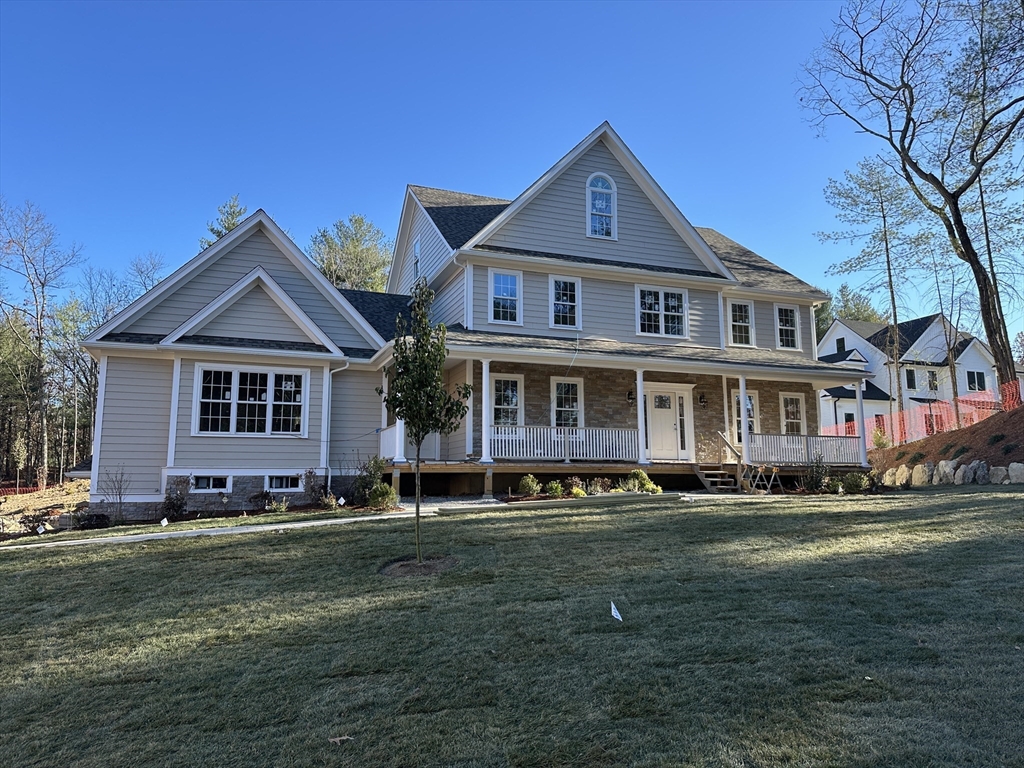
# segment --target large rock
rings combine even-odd
[[[895,477],[895,487],[904,488],[908,486],[910,480],[911,474],[910,470],[906,464],[903,464],[897,469]]]
[[[918,464],[913,469],[911,479],[911,485],[916,487],[929,485],[931,484],[934,467],[933,462],[927,462],[924,464]]]
[[[1009,464],[1008,471],[1009,482],[1012,484],[1024,484],[1024,463],[1015,462]]]
[[[968,470],[968,465],[963,465],[958,467],[954,474],[953,481],[954,485],[963,485],[965,482],[965,474]]]
[[[1008,468],[995,466],[990,469],[989,476],[989,480],[991,484],[1004,484],[1009,482],[1008,477]]]
[[[975,484],[982,485],[988,484],[990,479],[988,466],[986,462],[982,461],[978,461],[975,470]]]
[[[896,480],[897,468],[890,468],[884,473],[883,478],[883,485],[887,487],[896,487]]]
[[[939,462],[933,476],[933,485],[948,485],[953,484],[955,471],[959,461],[955,460],[944,460]]]

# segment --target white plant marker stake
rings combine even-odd
[[[37,529],[37,533],[41,535],[46,532],[46,527],[41,524],[40,524]]]
[[[169,523],[168,519],[166,517],[162,519],[160,523],[162,527],[166,527]]]
[[[612,617],[621,622],[623,621],[621,616],[613,601],[611,603],[611,613]]]

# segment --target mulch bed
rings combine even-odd
[[[453,556],[427,556],[422,563],[417,563],[413,556],[408,556],[387,564],[381,568],[380,573],[385,576],[400,578],[430,576],[449,570],[457,566],[459,561]]]
[[[990,466],[1007,466],[1013,462],[1024,462],[1024,406],[1012,411],[994,414],[983,421],[960,430],[933,435],[921,440],[891,448],[871,451],[869,455],[872,466],[881,473],[892,468],[897,468],[902,464],[934,463],[955,458],[962,464],[978,460],[984,461]],[[1007,452],[1003,452],[1008,446],[1014,446]]]

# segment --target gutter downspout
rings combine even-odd
[[[333,395],[333,374],[346,370],[350,366],[350,361],[346,359],[343,366],[333,369],[327,368],[326,384],[324,396],[325,404],[323,410],[324,423],[321,434],[321,453],[325,470],[325,481],[326,491],[330,493],[331,471],[329,463],[330,418]]]

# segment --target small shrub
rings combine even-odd
[[[389,484],[379,482],[370,489],[366,506],[375,510],[387,510],[395,507],[398,503],[398,495],[394,488]]]
[[[539,494],[541,490],[541,485],[537,478],[531,474],[527,474],[522,477],[518,487],[518,494],[526,496],[534,496]]]
[[[78,529],[87,530],[101,529],[110,527],[111,522],[109,516],[101,513],[90,513],[79,516],[77,520]]]
[[[938,454],[944,456],[954,447],[954,443],[946,443],[938,452]]]
[[[970,446],[962,446],[953,453],[952,458],[957,458],[965,454],[970,451]]]
[[[544,484],[544,492],[545,494],[554,498],[561,498],[563,494],[563,488],[561,482],[554,480]]]
[[[1005,439],[1005,435],[1000,433],[1001,434],[994,434],[989,437],[988,441],[988,445],[992,446],[1001,441]]]
[[[569,489],[569,495],[573,498],[583,498],[587,496],[587,492],[581,487],[573,487]]]
[[[1004,455],[1008,455],[1017,450],[1019,446],[1015,442],[1010,444],[1003,445],[1002,452]]]
[[[641,492],[656,494],[661,492],[661,488],[651,481],[649,477],[644,470],[639,469],[635,469],[630,472],[629,478],[636,481],[637,489]]]
[[[288,498],[282,495],[280,500],[274,500],[272,496],[270,503],[267,505],[266,510],[271,513],[284,513],[288,511]]]
[[[828,477],[824,485],[824,492],[831,494],[839,494],[843,489],[843,485],[842,480],[838,477]]]
[[[171,522],[183,520],[187,514],[187,499],[192,487],[192,478],[187,476],[175,476],[167,479],[167,489],[162,508],[163,516]]]
[[[921,452],[916,452],[910,456],[909,461],[910,464],[916,464],[925,458],[925,454]]]
[[[907,451],[903,450],[901,450],[897,452],[895,456],[895,460],[898,461],[907,456]]]
[[[814,459],[808,467],[803,479],[803,486],[809,493],[817,493],[822,491],[828,478],[828,468],[825,463],[821,454],[817,454]]]
[[[631,476],[619,479],[614,490],[614,491],[625,492],[639,492],[639,484],[636,478]]]
[[[269,491],[265,490],[253,494],[247,499],[254,509],[259,510],[268,510],[274,501],[273,495]]]
[[[575,489],[584,489],[584,484],[582,479],[577,476],[572,476],[566,479],[565,487],[568,492],[571,492]]]
[[[357,506],[369,506],[370,494],[376,486],[382,483],[383,474],[387,467],[387,461],[377,456],[372,456],[359,466],[357,476],[353,484],[353,503]]]
[[[37,534],[39,526],[48,520],[49,516],[46,513],[40,512],[34,513],[24,513],[17,521],[27,533]]]
[[[325,481],[318,473],[316,469],[311,467],[307,469],[303,472],[303,482],[304,494],[311,503],[317,505],[324,505],[328,493]]]
[[[868,478],[865,474],[858,472],[851,472],[842,477],[842,487],[845,494],[857,494],[862,493],[868,488]]]
[[[610,492],[611,488],[611,481],[607,478],[592,478],[587,483],[585,488],[587,495],[596,495]]]
[[[884,429],[877,427],[872,434],[872,444],[875,449],[885,449],[890,448],[892,444],[887,434]]]

